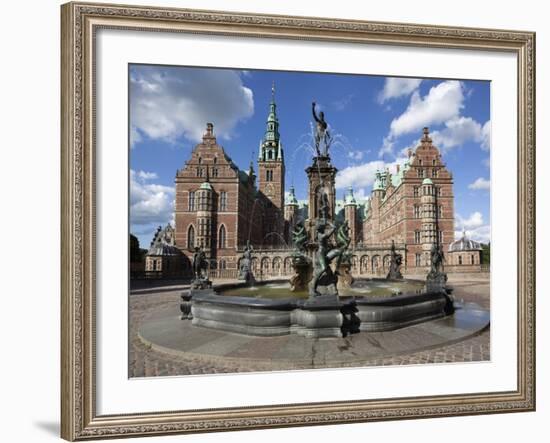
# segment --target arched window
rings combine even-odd
[[[194,225],[190,225],[188,229],[187,236],[187,245],[189,249],[190,249],[194,248],[195,244],[195,230],[193,226]]]
[[[221,250],[222,249],[226,247],[226,230],[224,225],[221,225],[219,229],[218,240],[218,246]]]

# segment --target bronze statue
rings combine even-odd
[[[390,268],[386,278],[387,279],[391,280],[404,279],[400,270],[402,263],[403,256],[397,253],[396,250],[394,241],[392,240],[391,252],[390,259]]]
[[[329,239],[334,233],[336,228],[333,224],[326,220],[321,219],[317,221],[316,230],[316,239],[318,247],[316,255],[316,259],[310,295],[315,296],[320,295],[317,289],[323,277],[326,279],[329,284],[333,283],[334,278],[332,270],[330,266],[331,259],[329,257],[330,248]]]
[[[206,256],[204,252],[200,247],[196,246],[194,250],[193,257],[193,272],[195,280],[198,281],[203,280],[205,277],[202,270],[207,270],[208,264],[206,260]]]
[[[253,282],[254,278],[252,272],[252,263],[251,265],[253,247],[251,245],[249,240],[247,240],[247,243],[243,252],[243,255],[240,262],[239,269],[238,280],[244,280],[248,282]]]
[[[316,109],[316,103],[312,101],[312,111],[313,117],[316,123],[315,144],[316,151],[318,157],[328,157],[328,152],[331,138],[328,129],[328,125],[324,117],[324,113],[322,110],[317,116]],[[320,150],[321,142],[323,146],[323,150]]]
[[[336,226],[326,219],[318,219],[316,226],[316,240],[318,248],[316,252],[316,257],[313,277],[310,286],[310,296],[315,297],[321,295],[318,290],[319,286],[327,287],[331,295],[338,295],[337,285],[338,281],[338,269],[351,240],[349,236],[349,226],[345,222],[337,228]],[[330,265],[335,258],[338,258],[336,266],[337,273],[334,273]],[[331,246],[330,239],[336,232],[336,247]]]
[[[299,221],[295,226],[295,228],[292,233],[293,242],[297,250],[301,252],[305,252],[305,248],[307,241],[308,237],[303,221]]]
[[[430,274],[435,275],[444,272],[444,262],[445,260],[442,245],[439,243],[433,243],[431,250],[431,267]]]
[[[327,219],[329,218],[330,208],[329,203],[328,196],[323,187],[320,187],[318,193],[318,218],[323,219]]]

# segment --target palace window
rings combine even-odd
[[[197,177],[203,177],[203,172],[204,174],[203,168],[197,168]]]
[[[217,169],[216,167],[212,169],[212,177],[218,177],[218,167]]]
[[[421,232],[418,230],[416,230],[414,234],[415,235],[414,240],[416,244],[420,244],[421,242]]]
[[[269,181],[273,181],[273,170],[266,170],[266,181],[271,182]]]
[[[435,166],[436,164],[436,160],[434,159],[432,159],[432,165]]]
[[[474,255],[471,255],[471,263],[473,266],[474,262]]]
[[[188,249],[190,249],[194,248],[195,244],[195,230],[193,226],[194,225],[190,225],[188,229],[187,242]]]
[[[423,178],[424,176],[424,169],[420,168],[418,170],[418,177]]]
[[[418,197],[419,195],[419,187],[414,187],[413,190],[413,195],[414,197]]]
[[[433,170],[432,168],[432,176],[433,178],[437,178],[438,176],[438,170],[434,168]]]
[[[188,210],[191,211],[195,211],[195,193],[194,191],[190,191],[189,194],[189,199]]]
[[[419,166],[422,166],[422,159],[419,159],[418,162]]]
[[[462,265],[463,264],[462,257],[463,256],[460,256],[458,257],[459,261],[459,265]]]
[[[438,197],[441,197],[442,195],[442,191],[441,187],[436,187],[436,192]]]
[[[415,256],[415,266],[419,267],[420,265],[421,267],[421,255],[420,253],[416,253]]]
[[[227,209],[227,195],[226,191],[221,191],[220,194],[220,199],[219,210],[222,211],[226,211]]]
[[[218,245],[220,249],[222,249],[226,247],[226,230],[224,225],[221,225],[219,229],[218,240]]]
[[[414,205],[414,218],[420,218],[420,209],[419,205]]]
[[[438,216],[439,218],[443,218],[443,207],[444,206],[440,205],[438,207]]]
[[[221,270],[225,270],[227,266],[226,264],[226,260],[225,259],[221,259],[219,262],[219,269]]]

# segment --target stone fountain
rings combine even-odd
[[[442,252],[441,248],[432,250],[432,267],[423,290],[380,297],[361,295],[347,296],[345,289],[370,286],[370,280],[354,281],[351,272],[350,231],[347,221],[339,223],[335,220],[335,178],[338,170],[331,164],[330,151],[331,139],[324,113],[317,115],[315,102],[311,107],[316,128],[312,144],[313,159],[306,171],[309,182],[308,218],[295,224],[292,234],[294,248],[291,262],[294,273],[284,297],[245,297],[244,289],[255,289],[262,293],[262,284],[255,282],[251,265],[253,247],[248,243],[241,258],[238,278],[242,282],[216,286],[215,290],[204,274],[204,253],[196,249],[193,261],[194,279],[189,290],[182,295],[182,318],[192,319],[192,325],[258,336],[296,334],[306,337],[341,337],[351,333],[391,330],[452,314],[452,304],[446,290],[446,275],[442,270]],[[404,280],[400,270],[402,258],[392,241],[390,270],[386,280],[393,281]],[[232,294],[237,290],[237,295],[227,295],[228,290]]]

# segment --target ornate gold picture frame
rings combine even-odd
[[[526,411],[535,410],[535,34],[530,32],[464,28],[298,17],[84,3],[74,2],[61,7],[62,37],[61,45],[62,103],[61,125],[62,155],[61,236],[62,240],[61,369],[61,436],[69,441],[103,438],[220,431],[329,424]],[[234,407],[136,413],[130,410],[118,415],[97,415],[96,330],[96,212],[97,208],[96,187],[98,176],[96,168],[96,32],[101,29],[142,32],[179,33],[228,37],[250,37],[291,41],[300,40],[341,44],[345,43],[505,52],[517,56],[517,159],[518,206],[517,219],[517,390],[380,399]]]

